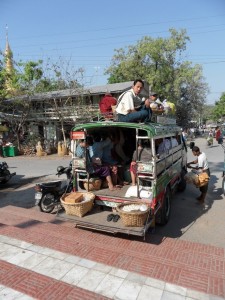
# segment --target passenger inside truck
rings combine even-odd
[[[129,162],[129,157],[125,154],[124,150],[125,138],[122,130],[117,128],[113,129],[111,132],[110,137],[113,143],[113,154],[114,156],[119,162],[120,163],[124,165],[125,164],[128,162]]]
[[[130,170],[132,182],[132,185],[135,186],[136,184],[137,166],[137,162],[149,163],[152,159],[152,151],[150,145],[149,140],[143,140],[139,139],[138,142],[138,147],[136,151],[134,152],[131,164],[130,165]]]
[[[85,140],[81,140],[76,149],[76,156],[80,158],[82,158],[86,157],[87,159],[86,167],[88,175],[96,175],[100,177],[101,178],[105,178],[107,182],[108,186],[111,191],[119,189],[113,183],[110,168],[109,166],[103,165],[100,163],[96,163],[96,158],[92,158],[90,154],[92,145],[93,145],[93,137],[89,136],[85,138],[87,139]]]
[[[172,148],[173,148],[177,146],[178,146],[178,142],[177,138],[179,138],[177,136],[173,136],[171,139],[171,144]]]
[[[162,158],[169,154],[169,150],[178,145],[176,138],[172,139],[169,137],[165,137],[167,138],[163,138],[157,139],[155,140],[156,152],[158,158]]]
[[[160,139],[156,139],[155,142],[155,151],[157,155],[158,159],[159,158],[163,155],[164,155],[164,149],[165,151],[164,147],[163,138],[158,138]]]
[[[92,160],[94,159],[98,159],[99,164],[109,166],[111,173],[112,180],[114,185],[122,186],[125,182],[123,175],[124,171],[123,172],[123,167],[120,163],[116,154],[114,147],[114,143],[111,138],[111,134],[110,133],[108,134],[104,132],[94,132],[93,135],[94,142],[92,148]]]

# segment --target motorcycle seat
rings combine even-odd
[[[43,187],[50,188],[60,188],[61,186],[62,181],[53,181],[49,182],[44,182],[39,184],[43,186]]]

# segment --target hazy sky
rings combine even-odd
[[[109,65],[115,49],[124,48],[129,45],[133,45],[144,36],[159,37],[169,37],[168,28],[186,29],[191,41],[187,44],[186,59],[203,66],[203,72],[210,89],[210,93],[207,98],[207,102],[212,104],[221,97],[221,92],[225,92],[225,0],[159,0],[155,1],[147,0],[138,1],[130,0],[115,0],[111,1],[103,0],[79,0],[0,0],[0,50],[4,52],[6,37],[6,23],[8,27],[9,42],[16,61],[36,60],[41,59],[45,61],[49,58],[53,61],[68,61],[77,68],[85,68],[84,82],[87,86],[107,84],[107,76],[104,75],[104,71]]]

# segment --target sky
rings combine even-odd
[[[74,69],[84,68],[84,77],[80,80],[87,86],[106,85],[108,76],[103,74],[109,66],[116,49],[125,48],[130,45],[134,45],[145,36],[168,38],[170,28],[181,29],[186,29],[191,41],[187,43],[187,48],[184,53],[185,59],[202,66],[205,79],[209,86],[210,91],[206,100],[207,104],[214,104],[225,90],[225,0],[144,0],[140,1],[134,0],[26,0],[0,0],[0,50],[5,51],[6,31],[8,32],[8,39],[15,61],[36,61],[42,59],[45,63],[49,60],[65,68],[72,65]]]

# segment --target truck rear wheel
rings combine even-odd
[[[171,193],[169,189],[167,188],[166,192],[164,196],[163,203],[162,207],[160,211],[160,218],[158,219],[158,223],[161,225],[166,225],[169,220],[171,209]]]
[[[186,187],[186,179],[185,181],[184,177],[186,173],[186,171],[184,170],[182,170],[181,173],[180,177],[181,175],[180,181],[178,185],[178,191],[181,192],[185,191]]]

